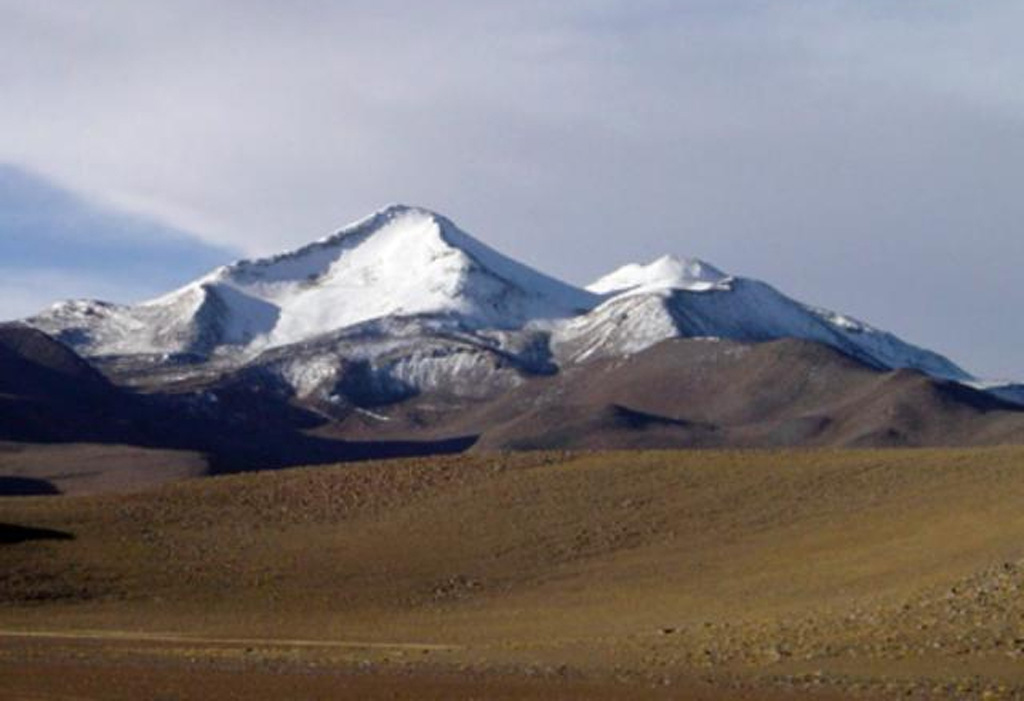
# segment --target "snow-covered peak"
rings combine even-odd
[[[600,300],[596,295],[546,276],[495,251],[459,229],[451,220],[423,208],[392,205],[309,245],[271,257],[241,261],[220,268],[174,292],[135,307],[97,308],[93,315],[80,305],[52,311],[36,320],[39,326],[60,331],[67,338],[82,338],[78,345],[90,354],[173,353],[188,352],[206,354],[224,347],[258,349],[299,343],[377,318],[428,315],[446,318],[463,328],[515,329],[534,321],[562,319],[590,309]]]
[[[530,316],[562,316],[592,307],[596,300],[594,295],[538,272],[501,254],[462,231],[449,219],[428,209],[399,204],[392,204],[326,237],[300,248],[267,258],[240,261],[218,269],[198,282],[206,284],[224,284],[267,291],[301,284],[305,288],[333,288],[357,294],[372,289],[378,294],[375,300],[358,299],[362,303],[403,307],[389,313],[402,313],[410,303],[418,311],[428,311],[425,299],[440,292],[446,299],[488,291],[472,285],[481,283],[480,276],[489,278],[490,282],[513,286],[525,297],[539,303],[531,305]],[[357,299],[336,301],[350,307]],[[418,301],[406,299],[406,294],[422,298]]]
[[[697,258],[683,258],[670,255],[665,255],[647,264],[628,264],[599,279],[586,288],[593,293],[605,295],[631,293],[644,293],[664,290],[679,289],[697,292],[713,290],[727,290],[731,281],[730,277],[715,267]]]
[[[556,280],[509,259],[460,230],[452,221],[429,210],[394,204],[311,245],[271,258],[237,263],[214,273],[215,283],[277,307],[280,314],[265,337],[269,345],[283,345],[380,317],[426,314],[451,315],[470,327],[514,328],[536,319],[564,318],[594,306],[592,294]]]
[[[439,215],[426,209],[398,204],[392,204],[331,234],[304,246],[269,257],[243,260],[216,269],[199,282],[218,282],[229,280],[239,283],[282,283],[314,280],[329,272],[332,266],[349,251],[357,249],[372,239],[376,245],[386,239],[396,245],[415,242],[419,238],[433,238],[436,245],[445,219]]]

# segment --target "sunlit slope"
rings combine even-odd
[[[434,459],[297,470],[188,482],[137,495],[68,499],[37,498],[0,501],[0,521],[72,533],[75,540],[21,543],[0,549],[1,620],[9,624],[133,626],[305,636],[405,637],[495,644],[569,640],[614,641],[667,626],[784,619],[788,616],[890,605],[1024,555],[1024,449],[977,450],[769,452],[659,452]]]

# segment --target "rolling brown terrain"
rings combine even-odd
[[[1020,698],[1024,686],[1024,448],[967,449],[565,452],[470,455],[363,463],[191,480],[125,495],[4,498],[0,503],[0,686],[10,698],[230,698]]]
[[[627,357],[588,362],[547,377],[535,377],[493,399],[469,404],[429,394],[400,404],[373,409],[382,419],[356,413],[318,430],[323,435],[376,439],[478,435],[475,450],[531,449],[748,448],[808,446],[863,447],[993,445],[1024,442],[1024,408],[975,389],[908,370],[878,370],[821,343],[789,339],[750,344],[718,339],[673,339]]]
[[[589,450],[673,448],[890,447],[1024,444],[1024,407],[967,386],[907,370],[889,371],[873,367],[820,343],[790,339],[756,343],[703,339],[670,339],[633,355],[574,364],[551,374],[519,373],[517,382],[470,397],[448,389],[417,392],[406,397],[362,406],[350,397],[296,396],[266,373],[250,370],[203,373],[172,382],[163,370],[146,388],[131,386],[122,367],[116,384],[62,343],[33,328],[0,324],[0,495],[41,491],[77,493],[130,490],[191,476],[379,458],[506,450]]]

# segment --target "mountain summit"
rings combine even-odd
[[[723,272],[703,261],[695,258],[682,258],[671,255],[665,255],[646,265],[628,264],[602,277],[586,287],[592,292],[599,294],[613,294],[636,293],[661,289],[680,289],[701,292],[715,289],[728,290],[731,278]]]
[[[591,309],[599,299],[596,295],[554,279],[510,259],[463,232],[451,220],[425,209],[393,204],[310,245],[269,258],[244,260],[217,269],[200,279],[159,299],[131,307],[84,301],[59,303],[31,323],[55,334],[88,355],[208,353],[226,347],[263,349],[298,343],[373,319],[419,316],[447,317],[467,329],[514,329],[532,321],[566,318]]]

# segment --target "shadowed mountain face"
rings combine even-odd
[[[91,437],[105,440],[120,436],[137,439],[124,395],[87,362],[61,343],[34,329],[18,325],[0,325],[0,439],[36,441],[66,441]]]
[[[413,441],[352,443],[306,435],[304,431],[326,423],[325,417],[298,405],[256,376],[238,375],[222,386],[215,402],[202,390],[191,392],[139,394],[117,387],[65,345],[32,328],[16,325],[0,325],[0,440],[22,444],[84,444],[131,445],[205,453],[214,472],[277,467],[297,464],[331,462],[382,456],[399,456],[460,451],[471,445],[472,439],[433,441],[426,445]],[[42,493],[29,478],[7,475],[5,493]],[[35,452],[21,449],[4,455],[4,469],[29,463],[38,468]],[[123,469],[126,458],[111,452],[112,468]],[[75,461],[64,455],[60,460],[71,468]],[[11,457],[25,452],[24,460]]]
[[[66,346],[56,342],[45,334],[27,326],[17,325],[0,325],[0,393],[4,394],[53,400],[61,398],[71,401],[84,401],[114,394],[115,390],[107,380],[87,362]]]

